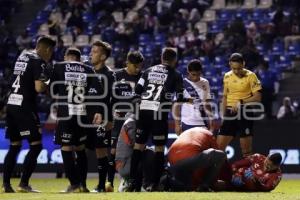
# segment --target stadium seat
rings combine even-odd
[[[206,22],[212,22],[216,20],[216,11],[214,10],[205,10],[205,11],[203,15],[203,19],[202,17],[201,21]]]
[[[201,57],[199,58],[201,62],[202,65],[206,66],[210,64],[209,58],[206,56]]]
[[[80,47],[89,45],[89,36],[87,35],[78,35],[77,37],[74,45]]]
[[[235,17],[238,18],[240,18],[245,21],[246,20],[248,20],[248,14],[246,10],[237,10],[235,13]]]
[[[256,7],[256,0],[245,0],[242,6],[241,5],[241,9],[252,9]]]
[[[296,43],[294,44],[290,44],[287,49],[287,54],[291,56],[295,56],[300,55],[300,44]]]
[[[234,3],[229,3],[226,5],[226,9],[229,10],[234,10],[240,8],[241,5]]]
[[[213,21],[215,22],[210,23],[209,30],[210,33],[217,33],[222,32],[223,24],[217,21]]]
[[[284,44],[279,42],[280,43],[274,43],[272,48],[271,53],[273,55],[283,55],[284,53]]]
[[[89,55],[91,48],[90,46],[83,46],[81,49],[83,55]]]
[[[264,11],[264,10],[259,9],[255,9],[252,14],[251,16],[250,14],[251,20],[256,20],[254,21],[259,22],[259,20],[264,19],[266,16],[267,18],[267,15]]]
[[[218,20],[224,21],[228,22],[228,21],[232,20],[233,12],[231,10],[227,10],[223,9],[225,10],[220,10],[218,13]]]
[[[163,46],[166,40],[165,34],[159,33],[154,36],[154,40],[156,45]]]
[[[73,36],[71,35],[64,35],[60,38],[63,40],[64,44],[64,46],[68,46],[66,47],[71,46],[73,45]]]
[[[95,41],[100,40],[101,40],[101,35],[97,34],[98,35],[92,35],[91,37],[90,44],[92,45]]]
[[[257,7],[257,8],[262,9],[266,9],[271,8],[272,4],[272,0],[260,0],[260,2],[258,6]]]
[[[214,0],[211,7],[210,8],[210,9],[215,10],[224,9],[226,4],[225,0]]]
[[[256,48],[258,51],[260,55],[264,55],[267,51],[264,45],[262,44],[258,44],[257,43]]]
[[[219,68],[219,69],[226,65],[226,59],[224,57],[220,56],[216,56],[214,59],[214,67]]]
[[[123,12],[116,11],[112,13],[113,19],[114,17],[115,22],[119,23],[124,21],[124,16]]]
[[[92,22],[94,19],[93,14],[90,12],[85,12],[82,14],[82,18],[83,22],[88,23]]]
[[[207,23],[205,22],[198,22],[195,24],[195,28],[199,31],[199,34],[206,34],[207,32],[207,28],[208,30],[207,25]]]
[[[279,66],[281,69],[282,70],[287,70],[291,68],[292,67],[292,63],[290,57],[287,55],[283,55],[279,56],[278,68]]]

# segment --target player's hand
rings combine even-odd
[[[110,122],[107,122],[105,126],[105,130],[108,131],[112,130],[113,126],[113,123],[109,121]]]
[[[240,108],[241,104],[240,101],[238,101],[235,106],[232,107],[232,112],[237,113]]]
[[[175,123],[175,133],[179,136],[182,132],[181,124],[179,123]]]
[[[102,122],[102,115],[99,113],[95,113],[93,120],[93,122],[91,123],[98,125],[100,125]]]
[[[252,170],[249,168],[245,170],[244,173],[244,177],[249,180],[253,180],[254,178],[254,176]]]
[[[239,187],[243,185],[244,184],[242,180],[242,177],[240,176],[233,176],[231,182],[233,186],[235,186]]]

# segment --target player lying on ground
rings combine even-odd
[[[182,133],[171,146],[169,150],[168,157],[170,164],[169,175],[161,178],[159,190],[167,191],[209,191],[216,179],[222,166],[226,159],[226,154],[218,149],[217,146],[216,141],[212,133],[205,128],[195,127],[187,130]]]
[[[232,177],[230,183],[227,183],[227,186],[225,190],[248,191],[256,192],[261,191],[270,191],[274,189],[278,185],[281,180],[282,174],[280,168],[282,158],[280,153],[275,153],[267,156],[267,157],[263,155],[259,154],[255,154],[247,157],[241,160],[235,162],[231,165],[232,169]]]

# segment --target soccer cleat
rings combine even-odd
[[[3,184],[2,187],[2,192],[5,193],[15,193],[15,192],[11,185],[9,184]]]
[[[91,191],[85,186],[80,186],[80,189],[82,193],[89,193]]]
[[[63,190],[59,192],[61,193],[78,193],[82,192],[80,185],[69,185],[66,190]]]
[[[96,188],[89,192],[94,193],[101,193],[106,192],[105,188],[100,188],[98,185]]]
[[[30,185],[22,185],[20,184],[17,189],[17,192],[24,193],[41,193],[41,191],[33,189]]]
[[[124,189],[124,192],[134,192],[135,190],[135,180],[133,179],[129,179],[127,183],[127,187]]]
[[[106,182],[105,187],[105,192],[114,192],[114,188],[111,183],[112,182]]]

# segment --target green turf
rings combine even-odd
[[[33,179],[31,183],[35,188],[44,192],[40,194],[26,194],[22,193],[8,194],[0,194],[0,200],[19,200],[36,200],[34,199],[43,200],[79,200],[83,199],[88,200],[130,200],[128,199],[137,200],[154,200],[159,199],[182,200],[190,200],[192,199],[203,200],[255,200],[259,199],[266,200],[276,199],[281,200],[300,200],[300,180],[283,180],[275,190],[270,193],[234,193],[230,192],[210,193],[165,193],[167,192],[159,193],[121,193],[91,194],[58,194],[58,191],[65,189],[68,183],[65,179]],[[88,184],[89,188],[93,188],[96,184],[96,179],[89,179]],[[12,181],[13,186],[17,186],[17,179]]]

